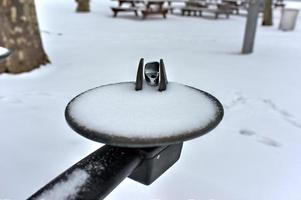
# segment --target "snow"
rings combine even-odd
[[[0,56],[3,55],[7,54],[9,52],[8,49],[1,47],[0,48]]]
[[[300,86],[301,62],[300,58],[301,46],[301,15],[299,15],[295,31],[289,32],[278,31],[280,8],[275,11],[274,27],[258,26],[254,51],[251,55],[240,55],[246,18],[239,16],[231,16],[229,20],[225,19],[215,20],[204,18],[169,15],[166,20],[154,16],[146,20],[135,19],[130,13],[113,19],[109,7],[117,3],[109,1],[92,1],[90,14],[76,14],[74,1],[42,0],[36,2],[44,46],[52,64],[22,75],[0,74],[0,120],[1,124],[0,143],[1,164],[0,169],[0,198],[25,199],[59,174],[102,145],[88,140],[73,132],[65,122],[64,111],[67,104],[75,95],[97,86],[124,81],[134,81],[139,60],[143,56],[146,62],[163,58],[169,80],[189,85],[211,93],[221,101],[225,108],[225,115],[220,125],[209,134],[197,139],[185,142],[180,160],[154,183],[148,187],[128,179],[122,182],[107,198],[109,200],[164,199],[181,200],[187,199],[202,200],[301,200],[300,186],[301,182],[301,135]],[[244,135],[245,131],[249,131],[251,135]],[[276,143],[280,145],[270,145]]]
[[[69,112],[74,122],[88,130],[105,134],[130,138],[154,138],[167,137],[177,135],[181,135],[184,133],[196,131],[205,127],[214,120],[218,111],[215,103],[205,94],[181,84],[175,83],[169,83],[166,91],[160,93],[157,87],[152,87],[144,84],[143,90],[135,91],[135,83],[126,83],[112,84],[90,90],[79,96],[71,103]]]
[[[47,190],[35,199],[38,200],[64,200],[71,199],[76,195],[79,190],[85,183],[89,177],[89,174],[84,170],[80,169],[76,169],[66,178],[67,179],[56,184],[49,190]]]

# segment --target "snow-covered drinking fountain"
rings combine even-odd
[[[0,46],[0,62],[4,60],[5,58],[9,56],[11,52],[6,48]]]
[[[71,128],[81,135],[89,139],[106,144],[64,172],[30,197],[29,199],[93,199],[103,199],[120,183],[127,177],[146,185],[151,184],[178,160],[181,153],[183,142],[203,135],[216,127],[223,118],[223,108],[221,103],[210,94],[195,88],[175,82],[168,82],[163,61],[147,63],[144,67],[144,60],[140,59],[138,68],[136,82],[124,82],[105,85],[94,88],[80,94],[71,100],[67,106],[65,112],[66,119]]]

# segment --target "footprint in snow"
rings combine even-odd
[[[239,133],[242,135],[247,136],[251,136],[256,135],[256,132],[255,132],[251,130],[246,129],[242,129],[238,131],[240,132]]]
[[[257,141],[263,144],[273,147],[281,147],[281,144],[275,140],[267,137],[259,137],[261,138],[257,138]]]
[[[281,143],[280,143],[273,139],[266,137],[257,137],[257,141],[263,144],[273,147],[280,147],[282,146]],[[240,129],[239,132],[240,135],[247,136],[254,136],[258,134],[255,131],[247,129]]]

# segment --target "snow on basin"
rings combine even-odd
[[[160,93],[156,87],[151,87],[145,84],[142,91],[135,91],[135,87],[134,83],[121,83],[102,86],[91,90],[78,96],[69,106],[69,114],[76,123],[92,131],[121,137],[136,138],[159,138],[182,134],[185,132],[190,132],[204,127],[214,120],[217,113],[217,109],[215,103],[204,94],[199,91],[177,83],[169,83],[166,91]]]
[[[1,47],[0,48],[0,56],[4,55],[10,52],[9,51],[9,50],[5,48]]]

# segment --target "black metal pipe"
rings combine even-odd
[[[55,190],[64,190],[64,187],[76,187],[74,188],[67,188],[67,191],[71,194],[61,194],[65,199],[80,200],[96,200],[103,199],[120,183],[128,176],[132,173],[134,169],[138,166],[143,159],[138,149],[132,148],[124,148],[105,145],[77,163],[57,177],[30,197],[27,200],[43,199],[47,199],[47,194],[49,198],[55,196]],[[82,177],[71,177],[76,175]]]

